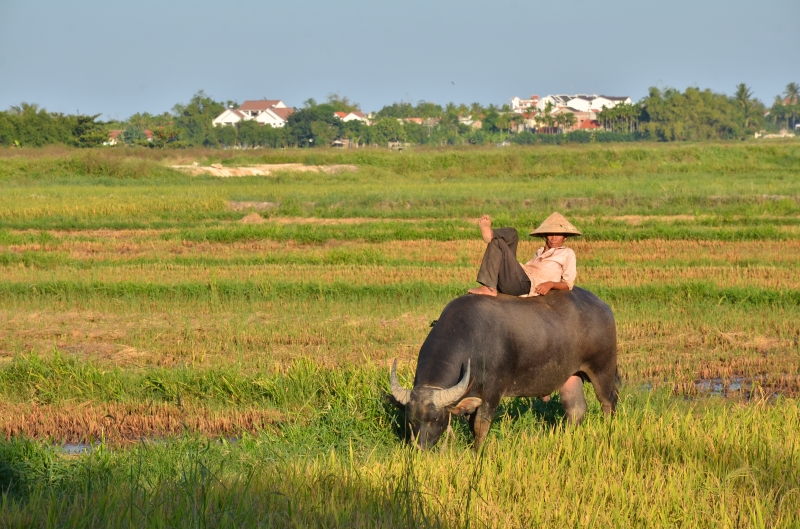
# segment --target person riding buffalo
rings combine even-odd
[[[516,252],[518,241],[517,229],[509,227],[492,229],[489,215],[482,216],[479,221],[482,238],[487,244],[477,279],[482,286],[467,291],[472,294],[495,296],[499,293],[523,297],[545,295],[551,290],[572,290],[576,277],[576,257],[574,251],[563,244],[569,236],[580,236],[581,232],[559,213],[555,212],[546,219],[529,235],[543,237],[545,245],[539,248],[533,258],[523,265],[516,260]]]
[[[541,236],[544,240],[544,246],[539,248],[533,258],[523,265],[516,260],[518,237],[517,229],[511,227],[492,229],[489,215],[482,216],[479,221],[482,237],[487,244],[477,279],[482,286],[467,291],[471,294],[495,296],[499,293],[523,297],[546,295],[551,290],[572,290],[577,276],[575,252],[564,245],[567,237],[582,235],[580,231],[558,212],[554,212],[537,227],[529,236]],[[582,385],[582,379],[576,375],[572,375],[561,389],[561,393],[577,391]],[[542,399],[548,401],[549,397]]]

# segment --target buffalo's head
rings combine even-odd
[[[397,361],[395,360],[391,369],[390,382],[391,391],[396,403],[404,409],[406,422],[410,427],[411,437],[418,448],[426,449],[435,445],[449,424],[451,414],[461,416],[471,414],[481,405],[482,400],[476,397],[462,398],[468,390],[470,375],[470,363],[468,359],[466,369],[461,379],[455,386],[445,389],[421,385],[409,390],[400,385],[397,378],[396,369]]]

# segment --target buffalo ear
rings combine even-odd
[[[461,416],[468,415],[474,413],[477,408],[482,405],[482,399],[475,397],[469,397],[461,400],[457,405],[446,408],[451,414]]]
[[[401,404],[391,393],[387,393],[383,392],[383,398],[385,402],[391,405],[395,406],[400,409],[403,410],[405,409],[405,405]]]

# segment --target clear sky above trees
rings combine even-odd
[[[545,2],[526,0],[424,2],[417,0],[391,3],[360,0],[341,2],[285,2],[185,0],[130,2],[15,0],[0,3],[0,109],[25,101],[36,103],[51,111],[88,114],[103,113],[102,119],[124,119],[136,112],[163,113],[201,89],[218,101],[277,97],[298,108],[309,97],[321,101],[334,91],[359,103],[364,111],[374,111],[395,101],[473,102],[502,104],[515,95],[581,92],[630,95],[635,101],[646,95],[649,86],[700,87],[731,94],[739,83],[746,82],[758,99],[767,102],[782,91],[787,81],[800,78],[800,61],[796,60],[800,42],[800,3],[796,0],[720,0],[653,2],[626,0]]]

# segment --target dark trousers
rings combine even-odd
[[[531,283],[526,273],[516,258],[516,252],[518,240],[517,230],[513,228],[501,228],[493,230],[493,239],[487,246],[477,278],[477,282],[488,287],[495,288],[501,293],[518,296],[530,293]]]

